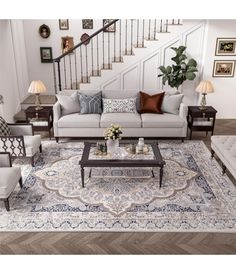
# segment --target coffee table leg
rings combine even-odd
[[[160,189],[162,185],[163,171],[163,165],[160,169]]]
[[[82,188],[84,188],[84,167],[81,167],[81,176],[82,184]]]

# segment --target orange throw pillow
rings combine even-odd
[[[140,113],[155,113],[162,114],[161,107],[163,100],[165,92],[159,93],[154,95],[150,95],[140,91]]]

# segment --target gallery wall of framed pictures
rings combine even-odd
[[[234,77],[235,69],[235,60],[231,59],[227,60],[224,57],[224,60],[214,60],[212,77],[223,77],[227,78],[230,77]],[[236,55],[236,38],[216,38],[215,56],[221,56],[228,57],[230,56],[234,58]]]
[[[43,41],[40,48],[40,57],[41,63],[49,63],[53,62],[52,56],[53,50],[59,47],[55,47],[55,41],[53,37],[58,37],[58,33],[62,34],[58,43],[60,49],[61,47],[61,52],[54,54],[58,56],[71,50],[75,45],[81,41],[85,41],[86,39],[86,44],[89,44],[90,40],[89,41],[89,36],[97,30],[103,27],[113,21],[113,19],[102,19],[98,20],[88,19],[75,20],[71,21],[72,26],[70,26],[70,19],[58,19],[57,22],[58,22],[56,27],[55,22],[50,22],[48,21],[42,22],[43,24],[39,26],[38,31],[40,39],[47,41],[53,42],[53,45],[51,44],[44,45]],[[116,25],[114,24],[105,29],[104,32],[115,33],[116,31]],[[89,31],[86,32],[82,31],[85,29]],[[74,52],[70,52],[71,54]],[[78,29],[78,31],[75,30]]]

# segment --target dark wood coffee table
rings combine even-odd
[[[79,163],[81,168],[82,187],[84,187],[84,168],[87,167],[91,167],[89,168],[96,167],[126,167],[130,168],[135,167],[149,167],[151,168],[156,167],[160,167],[159,178],[159,183],[160,189],[162,185],[163,171],[163,170],[165,163],[165,162],[162,158],[157,142],[150,142],[146,143],[152,148],[152,153],[151,157],[152,159],[139,159],[134,159],[136,158],[130,159],[112,159],[108,157],[101,157],[103,158],[95,157],[90,157],[92,153],[91,150],[92,149],[96,146],[96,144],[91,142],[85,142],[84,148],[83,152],[82,157]],[[132,142],[131,140],[130,142],[126,142],[124,143],[120,142],[120,145],[131,144]],[[91,175],[91,169],[89,175],[90,177]],[[153,170],[152,172],[153,176],[154,176]],[[100,159],[95,159],[98,158]]]

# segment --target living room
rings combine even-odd
[[[55,16],[26,13],[19,17],[9,12],[0,16],[0,32],[2,39],[0,46],[0,210],[0,254],[199,254],[235,254],[236,210],[235,206],[236,188],[236,113],[235,104],[236,20],[229,16],[201,14],[200,19],[196,14],[186,15],[186,11],[176,16],[162,9],[159,16],[148,12],[144,16],[141,9],[121,17],[109,10],[101,14],[88,12],[77,15],[63,10]]]

